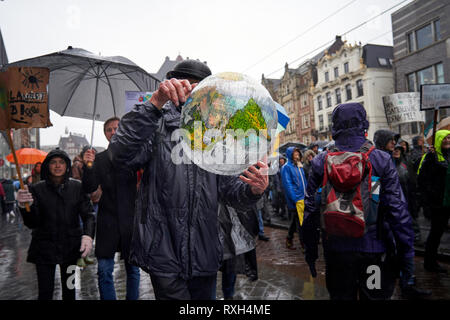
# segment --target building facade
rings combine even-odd
[[[285,71],[282,79],[269,79],[262,76],[262,84],[267,88],[273,99],[284,107],[290,118],[290,121],[285,131],[280,134],[280,145],[284,144],[288,142],[300,142],[306,145],[315,140],[314,111],[312,91],[316,80],[316,72],[314,60],[309,60],[304,63],[295,69],[290,69],[287,63],[285,66]]]
[[[450,0],[416,0],[396,11],[391,16],[393,35],[395,92],[409,92],[420,91],[420,84],[450,83]],[[417,123],[400,125],[399,131],[403,135],[420,133],[420,129]],[[425,115],[425,129],[431,124],[433,119],[433,111],[427,111]],[[441,109],[438,120],[450,115],[449,109]]]
[[[315,126],[318,132],[318,140],[331,140],[332,113],[335,107],[342,103],[357,102],[363,105],[366,110],[369,123],[368,138],[372,139],[375,131],[384,128],[388,128],[382,97],[393,93],[392,54],[392,47],[367,44],[363,46],[359,44],[351,45],[343,42],[338,46],[333,47],[334,51],[325,50],[323,57],[319,59],[317,66],[317,75],[318,79],[314,91]]]
[[[73,133],[69,133],[69,137],[61,137],[59,143],[58,142],[58,147],[66,152],[69,156],[69,158],[73,161],[74,157],[80,154],[84,146],[89,145],[89,143],[84,135],[80,134]]]

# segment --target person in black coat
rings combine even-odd
[[[174,141],[173,134],[179,129],[183,105],[196,84],[212,73],[206,64],[196,60],[184,60],[175,66],[174,70],[166,74],[169,79],[162,82],[149,101],[137,105],[121,119],[119,127],[109,146],[114,154],[114,162],[124,168],[133,167],[136,162],[143,163],[143,158],[147,157],[144,173],[139,186],[130,255],[131,262],[150,274],[156,299],[180,299],[209,300],[214,299],[217,272],[220,266],[222,255],[218,224],[218,202],[221,200],[234,207],[250,208],[260,199],[268,185],[267,164],[261,161],[245,170],[242,176],[230,176],[220,175],[204,170],[192,162],[184,162],[180,157],[179,141]]]
[[[136,196],[137,175],[136,170],[124,167],[118,168],[113,163],[110,148],[96,155],[94,149],[87,150],[83,156],[84,167],[82,181],[85,192],[90,193],[96,191],[100,185],[102,192],[99,204],[97,220],[97,234],[95,252],[98,262],[98,283],[101,300],[116,300],[116,295],[113,276],[114,264],[114,257],[116,252],[121,252],[121,258],[125,260],[125,265],[127,276],[127,300],[137,300],[139,296],[140,269],[130,264],[128,258],[132,233],[134,210],[134,204]],[[118,127],[120,118],[113,117],[104,122],[104,132],[106,137],[109,142]],[[87,166],[89,162],[94,162],[92,167]]]
[[[423,156],[418,171],[418,186],[423,196],[421,199],[423,207],[428,209],[430,213],[431,228],[426,241],[424,261],[424,267],[427,271],[441,273],[447,273],[448,271],[438,263],[438,250],[442,236],[444,233],[450,217],[450,130],[438,130],[435,137],[434,148]]]
[[[18,201],[24,224],[32,230],[32,238],[28,253],[27,261],[36,265],[38,282],[39,300],[51,300],[53,297],[55,270],[57,263],[60,267],[61,272],[62,294],[63,300],[75,300],[75,285],[68,277],[75,272],[77,259],[88,255],[92,248],[92,243],[95,233],[95,217],[88,195],[83,191],[81,182],[70,178],[70,159],[64,151],[57,149],[49,153],[42,164],[41,181],[18,191]],[[30,204],[30,212],[26,210],[25,203]],[[80,216],[83,223],[83,229],[80,225]]]

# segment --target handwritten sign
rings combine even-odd
[[[133,107],[137,104],[143,104],[152,97],[152,92],[129,91],[126,91],[125,94],[125,111],[126,113],[132,110]]]
[[[410,93],[398,93],[383,97],[383,102],[386,116],[388,124],[392,127],[403,123],[416,122],[424,122],[424,115],[420,111],[419,107],[420,99],[418,92],[412,92]]]
[[[426,85],[421,85],[420,98],[421,102],[420,107],[421,110],[428,110],[436,108],[446,108],[450,107],[450,84],[428,84]]]
[[[4,72],[0,72],[0,130],[11,128],[44,128],[52,125],[49,118],[47,85],[49,81],[49,69],[45,68],[29,67],[10,67]]]

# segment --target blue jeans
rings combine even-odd
[[[98,283],[100,295],[100,300],[116,300],[116,294],[114,285],[113,272],[115,263],[113,258],[111,259],[98,259]],[[139,295],[140,272],[138,267],[129,264],[125,261],[125,266],[127,275],[126,294],[126,300],[138,300]]]
[[[262,211],[260,210],[258,210],[258,214],[259,230],[259,235],[264,235],[264,225],[262,217]]]

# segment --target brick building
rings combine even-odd
[[[395,92],[409,92],[420,91],[420,84],[450,83],[450,0],[416,0],[398,10],[391,15],[393,35],[394,71]],[[417,123],[400,125],[399,131],[403,135],[420,133],[420,129]],[[433,111],[427,111],[425,117],[425,128],[433,121]],[[440,114],[440,119],[450,115],[449,109],[441,109]]]

